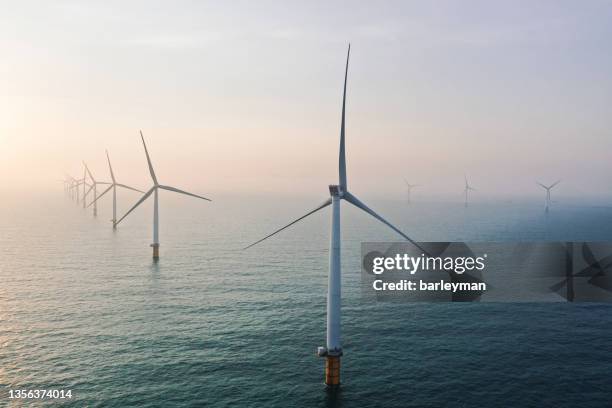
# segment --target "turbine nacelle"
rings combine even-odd
[[[332,196],[336,196],[339,198],[343,198],[344,192],[342,189],[343,188],[339,185],[329,185],[329,189],[331,197]]]

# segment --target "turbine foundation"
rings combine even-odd
[[[159,259],[159,248],[160,244],[158,243],[153,243],[155,244],[151,244],[151,246],[153,249],[153,259]]]
[[[326,356],[325,371],[325,384],[330,387],[336,387],[340,385],[340,356],[334,356],[329,355]]]

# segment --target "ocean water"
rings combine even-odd
[[[314,356],[315,348],[325,342],[325,309],[330,209],[325,209],[260,245],[243,252],[241,248],[318,204],[325,196],[299,199],[227,196],[210,203],[160,193],[161,259],[157,264],[151,261],[151,203],[142,206],[113,232],[109,222],[110,202],[102,201],[97,219],[59,193],[33,197],[3,197],[0,212],[0,406],[44,406],[58,402],[8,400],[8,389],[72,389],[73,399],[62,405],[80,407],[229,407],[460,407],[505,406],[605,407],[612,401],[612,306],[606,304],[528,303],[489,303],[449,304],[373,303],[360,296],[360,242],[398,239],[392,231],[346,204],[342,203],[343,265],[343,387],[333,392],[323,386],[323,360]],[[546,216],[540,203],[476,203],[466,209],[459,203],[413,203],[365,200],[416,240],[513,241],[556,240],[612,240],[612,206],[558,205]],[[119,196],[122,210],[136,198],[132,195]]]

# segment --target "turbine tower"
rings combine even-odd
[[[119,187],[125,188],[134,191],[139,192],[144,194],[144,192],[135,188],[122,184],[117,183],[113,171],[107,149],[106,152],[112,182],[108,188],[106,189],[91,203],[89,205],[95,204],[97,200],[99,200],[105,194],[112,189],[113,191],[113,216],[112,220],[113,225],[113,229],[116,229],[117,222],[116,211],[117,206],[116,205],[116,188]]]
[[[344,83],[340,137],[339,160],[339,185],[329,185],[330,197],[316,208],[263,238],[244,248],[249,248],[271,237],[312,214],[330,205],[332,206],[331,217],[331,230],[327,302],[327,325],[326,347],[318,347],[317,354],[321,357],[326,357],[325,374],[325,383],[329,386],[334,387],[340,385],[340,358],[343,354],[341,343],[341,263],[340,248],[341,244],[340,233],[340,203],[343,199],[385,224],[406,239],[422,250],[414,241],[367,206],[355,196],[348,191],[347,184],[345,150],[345,111],[347,78],[350,49],[349,45],[346,64]]]
[[[92,204],[94,205],[93,210],[93,217],[97,216],[97,203],[96,205],[97,197],[97,186],[98,184],[103,185],[108,185],[112,183],[106,182],[100,182],[95,180],[91,172],[85,162],[83,161],[86,171],[91,181],[91,184],[89,189],[85,195],[85,198],[93,189],[93,199],[87,207],[91,206]]]
[[[537,184],[546,190],[545,207],[545,212],[549,212],[549,207],[552,202],[551,199],[551,192],[552,188],[556,186],[562,180],[559,180],[549,186],[547,186],[539,182],[536,182]]]
[[[194,194],[169,186],[161,185],[159,184],[154,171],[142,133],[140,130],[140,133],[144,148],[153,185],[122,218],[117,221],[115,225],[117,225],[152,194],[154,194],[153,234],[153,242],[151,246],[153,249],[153,259],[155,260],[159,259],[159,222],[158,199],[158,190],[161,189],[187,195],[208,201],[212,201],[210,199]]]
[[[420,185],[416,184],[410,184],[404,177],[404,181],[406,185],[407,189],[407,200],[408,204],[411,204],[411,193],[412,189],[417,187],[421,187]]]
[[[465,186],[464,188],[465,200],[464,204],[466,208],[468,205],[468,192],[471,191],[476,191],[476,189],[469,185],[467,178],[464,174]]]

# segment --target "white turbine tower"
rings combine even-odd
[[[464,204],[466,208],[468,205],[468,192],[471,191],[476,191],[476,189],[469,185],[467,178],[468,177],[464,175],[465,184],[464,188],[465,200]]]
[[[539,182],[536,182],[537,184],[546,190],[545,207],[545,212],[549,212],[549,207],[552,201],[551,200],[551,193],[552,188],[556,186],[562,180],[559,180],[549,186],[547,186]]]
[[[118,224],[137,207],[143,202],[152,194],[154,194],[154,205],[153,228],[153,242],[151,246],[153,249],[153,257],[155,260],[159,259],[159,223],[158,200],[158,190],[161,189],[187,195],[208,201],[212,201],[210,199],[175,188],[170,186],[160,185],[157,180],[142,133],[142,131],[140,131],[141,138],[143,143],[150,173],[154,185],[147,191],[125,215],[115,223]]]
[[[95,204],[97,200],[99,200],[105,194],[112,189],[113,191],[113,216],[112,220],[113,225],[113,229],[116,229],[117,220],[116,213],[117,206],[116,203],[116,188],[119,187],[125,188],[136,192],[145,193],[142,191],[137,189],[123,184],[117,183],[113,171],[108,153],[108,151],[106,151],[107,158],[112,182],[109,187],[105,190],[91,203],[89,205]]]
[[[339,159],[339,185],[330,185],[329,190],[331,197],[311,211],[245,248],[249,248],[267,239],[314,213],[330,205],[332,206],[331,223],[331,231],[327,302],[327,328],[326,347],[319,347],[317,351],[319,356],[326,356],[325,375],[325,383],[329,386],[338,386],[340,382],[340,358],[343,353],[341,343],[341,263],[340,248],[341,244],[340,233],[340,201],[343,199],[380,221],[389,227],[416,246],[420,248],[416,243],[398,229],[368,207],[356,197],[348,191],[347,186],[345,150],[345,110],[347,77],[350,49],[349,45],[346,64],[344,84],[340,138]]]
[[[420,185],[416,184],[410,184],[404,177],[404,181],[406,185],[407,189],[407,200],[408,204],[411,204],[411,195],[412,189],[417,187],[421,187]]]
[[[96,181],[88,167],[84,161],[83,161],[86,171],[91,181],[90,187],[86,194],[85,193],[85,198],[93,189],[93,199],[87,207],[91,206],[92,204],[94,205],[93,210],[93,217],[97,216],[97,203],[96,205],[97,197],[97,186],[98,184],[103,185],[108,185],[113,183],[106,182],[102,182]]]

